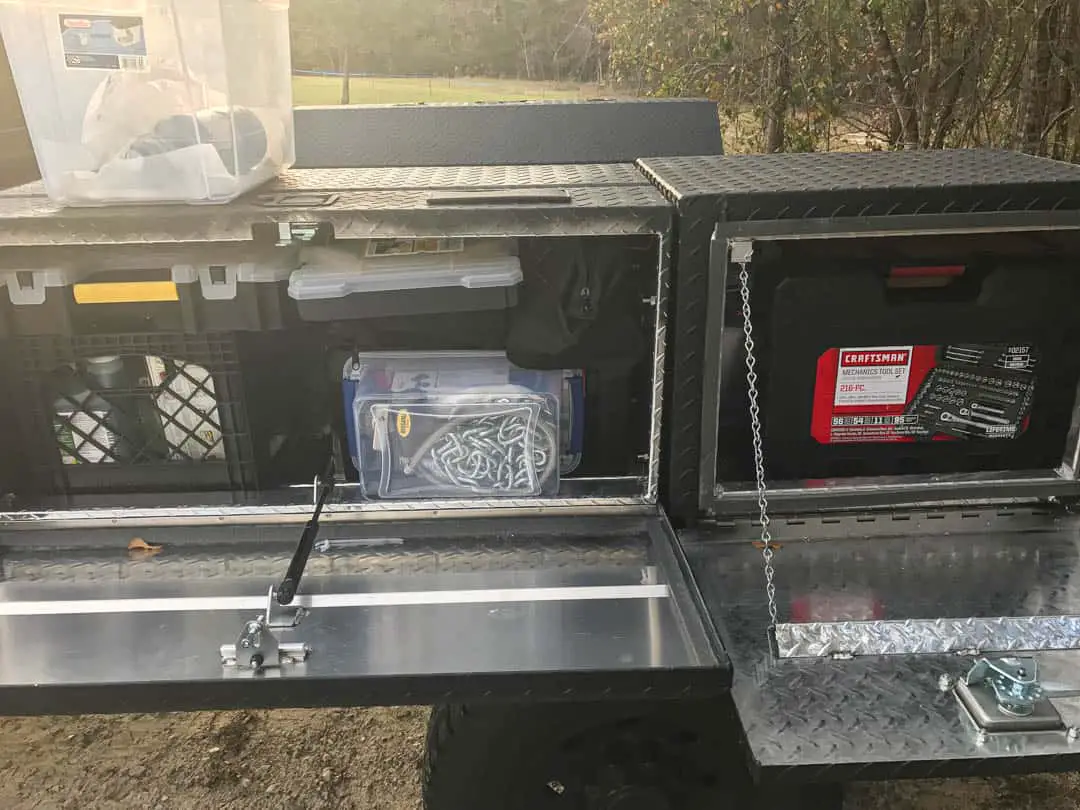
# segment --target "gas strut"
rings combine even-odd
[[[319,524],[324,505],[334,490],[335,442],[331,439],[328,463],[322,476],[317,476],[314,484],[316,493],[313,514],[306,524],[285,576],[276,590],[276,598],[279,605],[286,606],[291,604],[297,592],[302,577],[319,532]]]

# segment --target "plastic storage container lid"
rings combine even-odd
[[[518,257],[475,258],[464,254],[431,254],[362,258],[346,251],[329,248],[308,248],[303,255],[303,267],[290,275],[289,296],[299,301],[336,299],[359,293],[378,293],[449,287],[463,287],[467,289],[484,289],[516,286],[522,282],[523,275]]]
[[[234,300],[237,295],[237,284],[264,284],[285,282],[300,264],[297,252],[289,250],[278,250],[273,252],[253,257],[251,262],[192,265],[174,265],[171,269],[171,280],[178,284],[193,284],[198,281],[205,300]]]

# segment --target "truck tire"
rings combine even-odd
[[[423,777],[425,810],[765,810],[842,810],[842,789],[838,786],[803,786],[789,794],[765,793],[751,784],[732,708],[727,701],[674,701],[463,706],[441,706],[434,709],[429,722]]]

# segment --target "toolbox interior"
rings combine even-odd
[[[349,358],[363,352],[499,351],[523,369],[581,369],[584,373],[584,441],[579,466],[561,480],[559,495],[640,495],[649,464],[659,239],[652,236],[614,237],[524,237],[515,241],[523,277],[512,306],[482,310],[314,320],[297,317],[296,303],[278,289],[274,321],[260,324],[238,310],[215,319],[180,317],[185,302],[78,304],[70,285],[49,293],[60,296],[53,307],[18,311],[0,289],[0,416],[7,428],[0,464],[0,487],[5,509],[216,503],[273,503],[310,497],[312,477],[325,470],[328,452],[335,453],[337,472],[346,478],[338,497],[356,497],[357,471],[349,457],[341,372]],[[110,280],[163,279],[161,259],[139,259],[139,249],[98,247],[83,252],[107,271],[110,249],[119,257]],[[49,248],[0,250],[0,263],[49,266]],[[89,440],[90,452],[73,457],[69,446],[72,431]],[[95,419],[108,400],[108,442]],[[226,246],[234,257],[248,248],[234,244]]]
[[[1080,239],[1075,230],[803,239],[756,242],[752,266],[752,301],[767,474],[774,481],[820,480],[1057,470],[1066,456],[1080,376],[1080,327],[1073,305],[1080,279],[1076,272]],[[955,346],[960,355],[982,346],[1013,346],[1030,347],[1037,358],[1030,410],[1019,435],[1010,438],[964,435],[893,441],[835,441],[818,435],[816,407],[830,416],[837,366],[828,367],[824,356],[831,350],[900,347],[936,349],[939,365]],[[728,273],[723,336],[723,364],[718,406],[717,482],[734,489],[754,479],[748,410],[742,306],[737,272]],[[944,393],[957,393],[957,414],[966,404],[955,386]]]

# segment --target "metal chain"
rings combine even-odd
[[[747,384],[752,436],[762,550],[766,589],[771,629],[778,624],[778,615],[773,558],[774,554],[771,535],[766,480],[766,468],[764,455],[760,412],[758,383],[750,297],[750,281],[749,262],[741,262],[739,278],[742,303],[743,325],[747,374]]]

